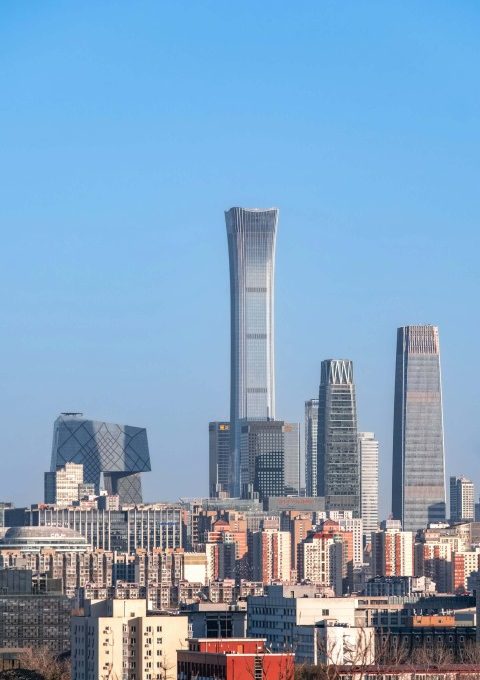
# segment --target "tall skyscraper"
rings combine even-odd
[[[311,399],[305,402],[305,473],[306,495],[310,497],[317,496],[317,441],[318,419],[318,399]]]
[[[219,422],[209,422],[209,495],[211,498],[218,497],[219,493],[224,492],[229,492],[230,488],[230,453],[231,449],[230,434],[230,423],[225,421]]]
[[[465,477],[460,477],[450,476],[450,520],[456,522],[470,522],[475,520],[475,501],[474,486],[473,482]]]
[[[403,531],[415,531],[426,527],[428,523],[445,520],[445,490],[443,420],[439,338],[437,327],[428,325],[400,327],[397,332],[393,446],[392,491],[392,512],[395,519],[402,520]]]
[[[50,471],[54,472],[69,462],[83,464],[84,483],[94,484],[96,493],[100,492],[100,481],[102,472],[105,489],[110,495],[118,494],[123,504],[142,503],[141,472],[151,470],[146,429],[142,428],[88,420],[79,413],[64,413],[57,418],[54,425],[52,452]]]
[[[353,363],[348,360],[322,360],[318,410],[317,461],[317,495],[325,497],[325,510],[351,510],[356,518],[360,513],[360,478],[355,387],[353,379]]]
[[[274,322],[274,281],[275,247],[278,213],[278,209],[247,209],[235,207],[225,212],[229,252],[231,309],[231,392],[230,413],[232,448],[231,494],[238,497],[245,481],[241,479],[240,450],[241,420],[266,420],[275,418]]]
[[[298,495],[300,491],[300,423],[284,423],[284,491],[286,495]]]
[[[360,465],[360,513],[363,520],[363,525],[364,535],[369,538],[371,533],[378,529],[378,487],[379,481],[378,474],[379,446],[374,434],[370,432],[360,432],[358,438]]]

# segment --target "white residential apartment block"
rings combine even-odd
[[[188,620],[187,616],[147,615],[146,600],[112,600],[86,601],[84,616],[73,616],[71,624],[71,654],[72,680],[97,680],[101,678],[118,678],[124,680],[153,680],[159,678],[177,678],[176,650],[187,648]]]
[[[344,550],[343,541],[333,535],[318,532],[309,536],[299,547],[299,571],[301,579],[333,590],[336,595],[342,595],[343,559]]]
[[[64,466],[53,472],[46,472],[44,477],[45,485],[44,498],[45,502],[64,507],[69,506],[74,502],[86,495],[95,494],[95,488],[93,484],[84,484],[84,465],[71,462],[67,462]]]

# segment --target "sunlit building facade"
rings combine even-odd
[[[274,287],[275,247],[278,216],[278,209],[248,209],[235,207],[225,212],[229,252],[231,307],[231,406],[230,413],[232,450],[231,455],[231,494],[238,497],[246,480],[241,480],[240,448],[241,420],[266,420],[275,418],[274,322]]]
[[[319,393],[317,449],[317,495],[325,497],[325,510],[345,510],[353,512],[354,517],[360,517],[360,478],[355,387],[353,377],[353,363],[348,360],[328,360],[321,362],[321,379]]]
[[[360,432],[358,436],[359,455],[360,463],[360,513],[363,520],[363,525],[364,535],[369,539],[372,532],[377,530],[379,518],[378,503],[379,481],[379,445],[373,432]]]
[[[439,336],[437,327],[429,325],[400,327],[397,332],[396,372],[395,383],[392,491],[392,513],[394,518],[401,520],[404,531],[414,531],[425,528],[431,522],[444,521],[446,512],[445,501],[444,445]]]
[[[311,399],[305,402],[305,473],[306,495],[310,497],[317,496],[317,441],[318,419],[318,399]]]

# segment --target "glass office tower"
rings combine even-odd
[[[230,453],[231,449],[230,438],[230,423],[225,421],[214,421],[209,423],[209,494],[210,498],[214,498],[218,497],[224,492],[229,492],[230,466]]]
[[[95,493],[99,493],[102,473],[105,488],[109,495],[119,494],[121,504],[142,503],[141,472],[150,471],[151,469],[146,429],[137,427],[96,421],[84,418],[81,413],[63,413],[55,420],[50,471],[54,472],[69,462],[83,464],[84,482],[95,485]]]
[[[428,523],[445,520],[445,490],[443,420],[439,339],[438,328],[430,325],[400,327],[397,332],[397,340],[394,415],[392,491],[392,509],[393,517],[402,521],[403,530],[415,531],[426,527]]]
[[[247,499],[257,493],[260,500],[271,497],[284,495],[284,462],[285,442],[284,421],[255,421],[242,420],[241,423],[240,444],[243,483],[242,494]]]
[[[229,252],[231,308],[231,432],[232,450],[230,487],[232,496],[239,496],[243,485],[247,480],[241,480],[240,452],[241,420],[267,420],[275,418],[274,324],[274,279],[275,245],[278,216],[278,209],[247,209],[235,207],[225,212]]]
[[[354,517],[360,517],[360,471],[359,462],[355,386],[353,380],[353,363],[348,360],[324,360],[321,365],[321,379],[319,393],[317,447],[317,495],[325,497],[325,510],[342,510],[352,511]]]

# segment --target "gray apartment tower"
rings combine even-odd
[[[230,474],[230,454],[231,450],[230,431],[230,423],[226,421],[214,421],[209,423],[209,495],[211,499],[217,497],[224,492],[229,492]]]
[[[463,476],[460,477],[450,476],[450,520],[453,522],[471,522],[475,520],[475,498],[474,485],[472,481]]]
[[[318,419],[318,399],[311,399],[305,402],[305,476],[306,496],[311,497],[317,496],[317,441]]]
[[[396,368],[395,383],[392,482],[392,512],[394,518],[402,521],[403,530],[415,531],[426,527],[428,523],[445,520],[445,502],[444,449],[442,399],[439,339],[438,328],[430,325],[400,327],[397,332]]]
[[[239,496],[246,480],[241,478],[240,450],[241,420],[270,420],[275,418],[274,322],[274,287],[275,247],[278,216],[278,209],[247,209],[235,207],[225,212],[229,254],[231,309],[231,388],[230,415],[232,448],[231,453],[231,496]]]
[[[360,517],[360,475],[355,388],[353,377],[353,363],[348,360],[328,360],[322,361],[318,409],[317,461],[317,495],[325,497],[325,510],[351,510],[354,517]]]
[[[88,420],[79,413],[64,413],[57,418],[54,425],[52,452],[50,471],[54,472],[68,462],[83,463],[84,482],[94,484],[96,493],[100,491],[101,473],[105,488],[110,495],[118,494],[122,504],[133,504],[142,502],[141,472],[151,470],[150,460],[146,429],[124,425]]]

